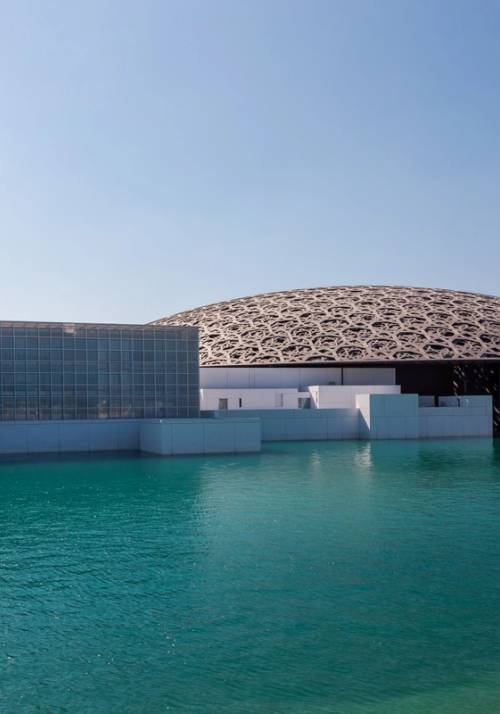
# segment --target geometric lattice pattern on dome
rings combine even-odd
[[[500,298],[477,294],[439,289],[379,286],[342,286],[267,293],[213,304],[160,319],[151,324],[180,325],[194,325],[200,328],[200,361],[202,366],[290,365],[341,362],[457,360],[500,359]]]

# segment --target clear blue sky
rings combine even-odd
[[[425,285],[500,294],[500,1],[468,0],[344,0],[158,0],[0,1],[0,239],[1,243],[0,318],[143,322],[187,308],[252,293],[310,286],[358,283]]]

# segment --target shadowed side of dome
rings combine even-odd
[[[500,298],[478,294],[439,289],[385,286],[344,286],[294,290],[256,295],[209,305],[163,318],[151,324],[192,325],[200,328],[201,366],[297,365],[306,364],[470,360],[500,360]]]

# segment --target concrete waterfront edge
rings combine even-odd
[[[355,409],[269,410],[248,410],[242,415],[241,411],[204,412],[200,418],[158,419],[120,419],[0,422],[0,454],[26,454],[111,451],[142,451],[167,455],[256,452],[260,450],[262,441],[333,440],[342,439],[405,439],[451,437],[491,437],[493,432],[492,417],[492,401],[490,396],[462,397],[459,406],[449,406],[445,400],[439,407],[419,407],[418,395],[378,394],[357,394]]]
[[[243,418],[239,417],[225,420],[212,419],[208,418],[169,420],[153,420],[140,425],[140,451],[165,455],[234,453],[257,452],[261,450],[261,421],[257,418]]]
[[[279,409],[245,410],[246,415],[260,418],[262,425],[262,441],[280,441],[340,439],[402,439],[435,438],[451,436],[462,437],[489,437],[493,436],[492,411],[492,399],[488,395],[468,397],[461,397],[461,406],[446,406],[446,402],[437,407],[419,407],[419,399],[417,394],[370,394],[357,394],[355,409],[313,409],[309,410]],[[220,419],[234,418],[242,412],[237,410],[203,412],[204,415]]]
[[[141,451],[174,455],[181,454],[236,453],[261,451],[261,425],[259,419],[238,417],[226,423],[215,419],[192,418],[138,420],[116,419],[96,420],[0,422],[0,455],[113,451]]]

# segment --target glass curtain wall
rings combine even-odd
[[[199,360],[198,329],[190,327],[169,327],[67,324],[0,323],[0,420],[29,420],[130,418],[194,417],[199,415]]]

